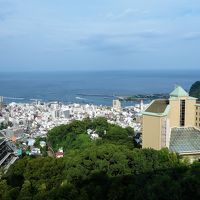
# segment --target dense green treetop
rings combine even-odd
[[[0,199],[5,200],[41,200],[47,199],[52,200],[68,199],[71,200],[122,200],[128,200],[132,199],[137,200],[153,200],[157,199],[172,200],[200,199],[200,163],[198,162],[191,165],[176,154],[170,152],[166,149],[159,150],[134,148],[134,131],[131,127],[126,128],[122,128],[116,125],[109,124],[105,118],[98,118],[93,120],[87,119],[80,121],[75,121],[67,125],[63,125],[56,127],[49,131],[47,140],[55,150],[63,146],[65,153],[65,157],[57,159],[50,157],[36,157],[38,158],[26,157],[20,159],[14,163],[0,180]],[[97,140],[91,140],[87,133],[88,128],[94,131],[102,138]],[[35,142],[39,145],[39,140]]]
[[[191,87],[189,93],[190,96],[198,98],[199,101],[200,99],[200,81],[196,81]]]
[[[62,125],[54,128],[48,132],[48,141],[51,145],[52,147],[55,151],[59,149],[61,147],[63,147],[65,153],[67,153],[71,150],[78,149],[82,149],[100,142],[100,141],[92,141],[90,137],[87,133],[88,128],[89,129],[95,132],[100,138],[101,142],[107,142],[117,144],[123,144],[128,146],[132,149],[136,144],[134,138],[134,131],[131,127],[123,128],[117,125],[109,124],[106,119],[102,117],[100,117],[93,119],[89,119],[87,118],[82,121],[80,121],[76,120],[71,123],[66,125]]]
[[[108,199],[112,200],[119,199],[169,199],[198,199],[200,196],[199,188],[200,184],[200,164],[196,163],[192,165],[182,162],[176,154],[170,152],[166,149],[158,151],[150,149],[131,149],[123,145],[104,143],[88,147],[84,150],[75,151],[71,151],[66,157],[59,159],[47,157],[33,158],[26,158],[19,160],[11,166],[7,173],[0,181],[0,199],[73,199]]]

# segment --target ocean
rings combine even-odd
[[[149,71],[140,70],[142,71],[93,71],[47,72],[0,72],[0,96],[5,96],[4,100],[6,103],[13,102],[30,102],[34,99],[38,99],[42,101],[60,101],[66,103],[90,103],[100,105],[111,105],[114,98],[113,96],[129,96],[137,94],[169,93],[173,90],[175,85],[180,85],[188,91],[191,86],[195,81],[200,80],[200,70],[198,71],[181,70],[177,71],[173,70],[169,71],[155,71],[157,70]],[[136,102],[130,102],[128,103],[124,103],[124,105],[132,105]]]

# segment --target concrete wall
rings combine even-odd
[[[185,127],[194,127],[195,125],[196,110],[195,103],[196,105],[196,101],[195,99],[191,99],[187,97],[182,97],[178,98],[178,97],[175,99],[170,99],[170,111],[169,115],[170,121],[170,127],[180,127],[180,100],[185,100]]]
[[[143,123],[142,140],[142,148],[152,148],[157,150],[161,149],[161,117],[151,116],[147,115],[143,115]]]
[[[169,148],[170,142],[171,132],[170,125],[170,121],[168,117],[166,117],[166,134],[165,132],[166,136],[166,143],[164,147],[165,147]]]
[[[174,100],[175,99],[171,100],[170,98],[170,110],[169,115],[170,123],[170,127],[179,127],[180,125],[180,101],[178,99]]]
[[[142,148],[152,148],[158,150],[162,148],[163,147],[169,147],[170,137],[170,129],[174,127],[180,127],[180,100],[185,100],[185,127],[193,127],[197,124],[196,117],[196,111],[198,114],[198,124],[200,129],[200,106],[198,110],[196,110],[196,99],[192,99],[189,97],[181,97],[173,98],[175,97],[171,98],[170,99],[170,110],[168,116],[162,117],[151,115],[144,114],[142,118],[142,125],[143,123],[142,132]]]
[[[186,105],[185,120],[185,126],[188,127],[194,127],[195,125],[196,109],[196,105],[195,107],[196,101],[196,99],[189,99],[187,100],[186,101]]]

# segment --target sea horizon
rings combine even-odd
[[[146,68],[137,69],[139,68],[129,69],[104,69],[106,68],[100,69],[70,69],[46,69],[38,70],[40,69],[33,70],[35,69],[26,70],[28,69],[24,70],[20,69],[21,70],[8,70],[0,69],[0,73],[41,73],[62,72],[74,72],[78,73],[87,72],[136,72],[134,71],[142,72],[146,71],[153,72],[165,72],[169,71],[174,72],[182,72],[189,71],[187,72],[195,71],[199,71],[200,73],[200,69],[195,68],[187,69],[189,68],[178,69],[174,67],[175,68],[168,68],[170,69],[163,68],[157,69],[159,68],[144,69]]]
[[[70,103],[91,103],[99,105],[111,105],[114,98],[114,96],[128,96],[140,94],[168,93],[173,90],[175,85],[180,85],[188,91],[193,83],[199,80],[200,70],[145,70],[90,70],[78,71],[74,70],[66,71],[36,71],[0,72],[0,79],[1,89],[0,96],[15,98],[23,98],[24,102],[28,102],[32,99],[39,99],[42,101],[58,101]],[[11,101],[5,98],[5,101],[9,103]],[[127,104],[132,106],[133,102]]]

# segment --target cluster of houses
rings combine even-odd
[[[30,103],[11,103],[7,105],[1,106],[0,113],[0,120],[1,128],[0,132],[2,136],[2,145],[4,145],[4,150],[10,154],[2,153],[2,158],[6,161],[12,157],[12,162],[23,154],[35,156],[39,156],[42,155],[41,149],[47,146],[45,139],[49,130],[56,126],[63,124],[67,124],[74,120],[82,120],[85,118],[90,118],[103,117],[107,118],[109,123],[116,124],[122,127],[130,127],[134,128],[135,132],[141,132],[141,113],[145,106],[143,103],[136,105],[122,108],[119,100],[114,100],[112,106],[101,106],[85,104],[64,104],[59,102],[55,102],[43,103],[38,101]],[[65,152],[61,149],[57,152],[53,152],[52,155],[58,158],[63,157]],[[88,133],[92,139],[98,139],[98,134],[88,129]],[[40,140],[40,144],[36,146],[35,142],[39,138],[44,138],[44,140]],[[11,149],[8,144],[13,144]],[[8,156],[8,158],[4,158],[4,154]],[[5,149],[5,144],[7,145]]]
[[[11,103],[1,109],[0,116],[0,124],[4,123],[9,125],[4,131],[6,136],[10,138],[14,142],[20,139],[30,137],[30,138],[45,137],[48,131],[54,127],[63,124],[67,124],[74,120],[82,120],[87,117],[91,118],[102,117],[106,117],[110,123],[113,123],[123,127],[131,126],[136,132],[140,132],[141,126],[140,120],[141,118],[141,112],[143,108],[143,104],[141,109],[141,104],[121,109],[118,105],[117,109],[114,104],[113,107],[101,106],[85,104],[70,104],[66,105],[58,102],[47,103],[35,102],[30,104],[24,103]]]

